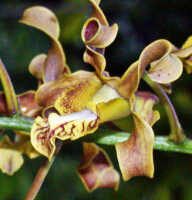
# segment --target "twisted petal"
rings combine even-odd
[[[129,98],[137,91],[138,87],[142,74],[145,70],[147,66],[151,64],[151,67],[148,73],[149,77],[154,81],[163,84],[168,84],[174,81],[180,77],[182,73],[183,68],[182,63],[175,55],[171,54],[176,48],[168,41],[166,40],[157,40],[146,47],[142,52],[139,58],[139,60],[132,64],[124,74],[121,79],[117,88],[121,95],[125,97],[125,98]]]
[[[111,26],[102,25],[98,19],[96,18],[91,18],[87,20],[83,27],[82,32],[82,38],[83,42],[87,45],[89,45],[95,48],[104,48],[108,46],[115,40],[118,30],[118,25],[116,24],[114,24]]]
[[[5,96],[6,104],[8,113],[11,114],[15,114],[18,110],[18,105],[16,95],[12,84],[9,76],[4,65],[0,59],[0,78],[4,92]]]
[[[36,97],[37,103],[42,106],[45,107],[52,105],[57,109],[60,114],[68,114],[73,112],[77,112],[83,109],[87,103],[92,97],[96,92],[98,90],[101,88],[102,84],[101,82],[94,73],[83,71],[79,71],[74,73],[56,81],[48,83],[42,85],[37,92]]]
[[[37,117],[32,127],[31,134],[31,142],[33,146],[37,151],[50,159],[53,155],[55,151],[55,139],[64,140],[70,139],[71,140],[75,140],[88,134],[92,133],[97,129],[98,125],[98,116],[94,113],[89,110],[83,110],[83,111],[70,114],[69,115],[61,116],[55,113],[50,113],[47,120],[40,117]]]
[[[101,79],[105,79],[105,75],[104,71],[106,66],[106,61],[104,55],[105,48],[111,44],[115,39],[118,31],[118,24],[114,24],[110,27],[105,16],[103,12],[100,8],[99,5],[100,1],[93,0],[89,0],[93,8],[91,18],[88,19],[85,23],[83,27],[81,35],[82,35],[82,39],[86,46],[86,50],[83,56],[83,60],[94,67],[97,73],[100,77]]]
[[[56,17],[49,9],[39,6],[35,6],[30,8],[26,9],[20,22],[27,25],[34,27],[42,31],[49,36],[52,40],[52,45],[44,64],[44,69],[43,78],[45,82],[53,81],[54,80],[58,79],[59,76],[64,73],[69,73],[70,71],[66,63],[66,59],[61,45],[58,40],[60,30],[58,21]]]
[[[136,95],[135,99],[135,103],[132,108],[133,117],[134,123],[134,128],[132,133],[130,137],[127,141],[115,145],[117,154],[118,161],[119,163],[123,178],[126,181],[135,176],[147,176],[151,178],[153,177],[154,170],[153,159],[153,154],[154,134],[151,125],[155,123],[159,118],[157,111],[154,113],[152,110],[153,105],[157,102],[157,98],[149,93],[141,92]]]
[[[20,152],[16,149],[14,149],[14,146],[7,136],[5,136],[5,137],[1,139],[0,144],[0,169],[1,169],[3,173],[5,173],[9,175],[13,175],[16,171],[18,171],[23,164],[23,158],[21,152]]]
[[[86,189],[90,192],[98,188],[111,188],[115,190],[117,190],[119,185],[119,175],[117,171],[114,168],[108,156],[105,151],[93,143],[83,143],[84,159],[82,163],[78,168],[78,173]]]

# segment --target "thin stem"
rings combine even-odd
[[[87,140],[89,141],[107,145],[113,145],[120,142],[126,141],[129,137],[130,134],[128,133],[117,131],[112,131],[108,129],[104,128],[99,128],[96,133],[93,134],[83,138],[83,140]],[[168,140],[168,137],[162,136],[155,136],[155,142],[154,149],[160,150],[163,151],[168,151],[186,153],[191,153],[192,155],[192,147],[191,140],[190,140],[186,138],[185,141],[181,144],[177,144]],[[25,118],[20,117],[18,118],[0,117],[0,128],[15,130],[24,130],[30,133],[30,130],[34,120],[30,120]]]
[[[30,118],[18,117],[0,117],[0,128],[4,129],[13,130],[18,130],[30,132],[31,127],[33,123],[33,120],[29,119]]]
[[[130,133],[119,131],[112,131],[108,129],[104,128],[103,129],[99,129],[95,134],[88,136],[87,136],[86,140],[89,141],[93,141],[99,144],[110,145],[114,145],[121,142],[127,141],[130,136]],[[181,144],[177,144],[174,142],[170,141],[168,137],[164,136],[156,136],[155,139],[154,149],[157,150],[173,152],[177,152],[181,153],[192,154],[192,142],[190,139],[186,138],[184,142]]]
[[[41,167],[38,172],[28,193],[26,197],[25,196],[25,200],[34,200],[38,193],[50,169],[55,159],[55,157],[53,157],[51,161],[47,160],[45,162]]]
[[[38,172],[30,188],[29,192],[28,192],[26,197],[25,200],[34,200],[38,193],[48,173],[50,169],[53,164],[57,154],[58,154],[63,144],[63,141],[58,141],[56,144],[57,147],[56,150],[55,154],[50,161],[48,160],[47,159],[43,165],[42,165],[38,171]]]
[[[172,104],[168,96],[162,87],[158,84],[154,82],[149,78],[147,74],[144,74],[143,76],[143,80],[154,90],[159,97],[162,104],[165,109],[165,110],[167,114],[170,126],[170,132],[169,139],[174,141],[177,143],[181,143],[184,141],[185,137],[184,133],[178,118],[173,105]]]

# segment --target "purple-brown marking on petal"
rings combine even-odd
[[[84,141],[83,145],[84,159],[80,166],[78,168],[78,173],[86,189],[90,192],[98,188],[109,188],[117,190],[118,189],[119,181],[119,175],[115,169],[114,169],[110,160],[105,151],[93,143],[85,143]]]
[[[86,41],[89,40],[94,36],[98,29],[98,25],[97,21],[93,20],[91,22],[90,20],[86,27],[84,35],[84,37]]]
[[[89,110],[83,110],[83,111],[70,114],[69,115],[61,116],[56,113],[50,113],[47,119],[39,117],[36,118],[31,131],[31,142],[33,146],[37,151],[50,159],[52,159],[51,158],[55,152],[55,140],[58,139],[63,141],[64,140],[69,140],[67,139],[74,140],[79,139],[79,138],[92,133],[98,128],[98,116],[94,113]]]
[[[61,114],[68,114],[70,113],[79,111],[83,109],[86,104],[92,97],[98,89],[102,86],[101,82],[95,74],[95,73],[88,72],[84,71],[79,71],[56,81],[48,83],[43,84],[39,89],[36,94],[36,100],[38,104],[43,106],[44,107],[54,105],[57,111]]]

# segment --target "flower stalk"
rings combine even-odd
[[[111,145],[115,145],[117,143],[127,141],[130,135],[130,134],[125,132],[117,131],[112,131],[108,129],[99,128],[96,132],[96,134],[87,136],[85,140],[95,142],[99,144]],[[163,136],[156,136],[155,138],[155,142],[154,149],[157,150],[165,151],[178,152],[183,153],[192,154],[192,143],[190,139],[185,138],[185,141],[181,144],[176,143],[169,140],[169,137]],[[33,120],[29,120],[28,118],[18,117],[17,118],[11,117],[0,117],[0,128],[12,130],[21,130],[29,132],[33,123]]]
[[[182,127],[180,123],[173,105],[172,104],[168,96],[164,90],[159,84],[154,82],[150,79],[146,73],[144,73],[143,78],[143,79],[154,91],[159,97],[160,100],[165,110],[166,111],[170,126],[170,130],[169,139],[177,143],[181,143],[184,142],[185,138],[185,136]]]
[[[36,176],[26,197],[25,196],[25,200],[31,200],[35,199],[35,198],[37,195],[47,175],[55,159],[55,155],[50,162],[47,158],[47,160],[45,162],[40,168]]]

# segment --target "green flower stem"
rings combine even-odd
[[[27,197],[26,195],[25,200],[34,200],[38,193],[50,169],[55,159],[55,157],[53,157],[51,161],[47,160],[45,162],[41,167],[38,172],[28,193],[27,192]]]
[[[159,97],[160,100],[167,114],[170,126],[170,130],[169,139],[172,140],[177,143],[181,143],[184,142],[185,138],[185,136],[182,128],[176,113],[174,107],[171,102],[168,96],[162,87],[158,84],[154,82],[149,78],[147,74],[144,74],[143,76],[143,80],[152,88]]]
[[[101,144],[109,145],[113,145],[117,143],[125,141],[129,138],[130,134],[125,132],[116,131],[112,131],[108,129],[104,128],[99,128],[97,132],[83,138],[82,139],[82,140],[86,140],[91,142],[95,142]],[[177,144],[169,140],[169,138],[165,136],[156,136],[155,138],[155,142],[154,149],[164,151],[168,151],[184,153],[192,154],[192,142],[191,140],[186,138],[182,144]],[[27,131],[29,135],[30,133],[31,127],[33,123],[33,120],[21,117],[11,117],[13,118],[5,117],[0,117],[0,128],[6,129]]]
[[[130,136],[130,133],[118,131],[112,131],[108,129],[102,128],[101,128],[95,134],[87,136],[87,141],[93,141],[99,144],[110,145],[114,145],[117,143],[127,141]],[[154,149],[157,150],[173,152],[177,152],[181,153],[192,154],[192,142],[190,139],[186,138],[184,142],[181,144],[177,144],[174,142],[170,141],[168,137],[166,136],[156,136],[155,139]]]
[[[25,131],[30,132],[32,124],[33,124],[33,120],[32,120],[28,118],[17,116],[13,116],[15,117],[0,117],[0,127],[1,129],[16,130]]]
[[[25,200],[34,200],[36,197],[46,177],[50,169],[53,164],[57,154],[58,154],[61,149],[61,148],[64,143],[62,140],[61,142],[57,142],[56,146],[56,150],[55,154],[50,161],[48,160],[47,159],[43,165],[42,165],[38,171],[38,172],[30,188],[29,192],[28,192],[26,197]]]

